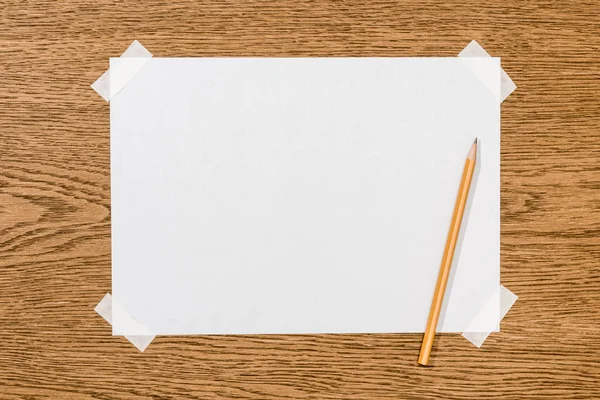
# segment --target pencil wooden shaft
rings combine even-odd
[[[427,365],[429,358],[435,334],[450,270],[463,216],[467,201],[471,182],[475,166],[476,152],[477,143],[474,143],[465,164],[457,198],[442,260],[432,303],[425,331],[418,361],[422,365]]]

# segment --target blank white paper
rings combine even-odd
[[[461,333],[500,285],[500,59],[418,58],[151,58],[110,102],[113,298],[149,331],[158,335],[193,334],[378,333],[424,331],[465,159],[474,137],[479,137],[478,172],[474,184],[462,245],[457,251],[438,331]],[[498,331],[499,314],[492,312],[469,329],[477,331]],[[111,80],[131,69],[127,58],[111,59]],[[114,317],[113,334],[135,334],[128,324]]]

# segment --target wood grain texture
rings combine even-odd
[[[356,1],[145,1],[0,1],[0,399],[399,399],[406,398],[483,399],[600,399],[600,15],[597,1],[516,1],[489,2],[364,0]],[[502,282],[520,297],[496,333],[479,350],[458,335],[441,335],[431,361],[433,369],[416,366],[421,335],[208,336],[159,338],[142,354],[122,338],[111,337],[109,325],[92,310],[110,287],[109,107],[89,86],[108,66],[108,56],[118,56],[136,38],[158,56],[455,56],[472,38],[477,40],[493,55],[502,57],[502,65],[519,87],[502,105]]]

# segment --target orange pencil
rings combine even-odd
[[[459,235],[462,220],[467,201],[473,174],[475,169],[477,148],[478,141],[476,138],[466,160],[452,219],[443,256],[431,307],[418,360],[419,365],[427,365],[429,359],[438,321],[451,266],[456,245]]]

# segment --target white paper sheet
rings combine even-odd
[[[456,257],[438,330],[443,332],[498,331],[499,315],[492,313],[475,327],[468,325],[499,285],[500,203],[500,97],[500,63],[498,58],[274,58],[151,58],[111,101],[111,164],[113,297],[145,327],[156,335],[183,334],[417,332],[424,330],[466,154],[475,136],[480,138],[479,164],[462,244]],[[111,59],[111,78],[128,73],[127,59]],[[114,320],[113,334],[127,334],[128,327]]]

